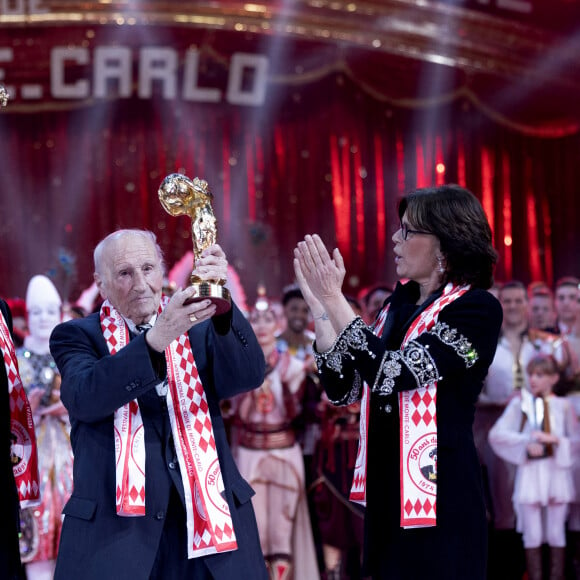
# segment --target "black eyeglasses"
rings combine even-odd
[[[408,237],[409,234],[411,234],[436,235],[431,232],[411,229],[405,224],[401,221],[400,223],[400,227],[401,235],[404,241],[407,241]]]

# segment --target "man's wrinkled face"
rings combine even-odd
[[[159,308],[163,285],[163,270],[161,259],[153,242],[143,236],[129,234],[115,240],[110,241],[103,251],[102,262],[102,272],[95,274],[95,280],[103,298],[108,299],[121,315],[137,324],[147,323]]]

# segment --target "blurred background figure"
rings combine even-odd
[[[557,280],[555,287],[555,305],[557,317],[557,324],[562,334],[568,334],[573,328],[578,320],[580,313],[579,294],[580,296],[580,279],[572,276],[566,276]]]
[[[568,370],[556,387],[557,394],[564,395],[570,401],[576,411],[576,415],[580,418],[580,296],[579,279],[573,276],[565,276],[557,280],[555,287],[555,303],[557,315],[557,325],[570,350],[574,363]],[[570,566],[574,571],[576,578],[580,578],[580,462],[576,462],[573,469],[573,474],[576,493],[573,502],[569,505],[568,526],[568,549]]]
[[[62,306],[62,322],[77,318],[83,318],[95,311],[95,307],[100,306],[101,301],[96,283],[93,281],[91,285],[83,290],[75,302],[64,302]]]
[[[24,340],[28,332],[26,309],[26,303],[24,299],[20,298],[13,298],[6,301],[12,314],[13,333],[12,334],[15,348],[21,347],[24,343]]]
[[[16,351],[22,380],[29,399],[34,420],[37,439],[40,477],[41,505],[35,508],[23,510],[22,517],[21,554],[29,580],[52,580],[60,535],[63,507],[72,492],[72,452],[70,442],[70,425],[65,407],[60,400],[60,375],[49,350],[49,339],[53,329],[62,320],[62,301],[52,281],[46,276],[38,275],[31,278],[26,293],[26,303],[29,331],[21,348]]]
[[[557,360],[559,372],[564,373],[571,363],[568,349],[560,336],[529,328],[529,311],[528,292],[526,287],[519,279],[503,283],[499,291],[499,299],[503,313],[503,322],[496,352],[477,402],[474,426],[474,437],[482,465],[487,492],[487,506],[490,530],[489,539],[489,568],[490,578],[500,578],[520,580],[525,568],[525,557],[521,537],[516,528],[516,517],[512,500],[517,467],[496,454],[491,447],[488,440],[489,431],[499,418],[512,398],[519,397],[522,388],[528,388],[528,381],[525,371],[527,364],[532,357],[539,353],[551,354]]]
[[[313,481],[309,489],[309,496],[313,501],[323,554],[323,580],[359,580],[361,576],[362,553],[364,537],[364,507],[349,500],[357,453],[359,436],[360,401],[343,407],[333,405],[323,391],[318,409],[321,419],[321,436],[316,447],[313,465],[314,471]],[[347,300],[357,315],[362,316],[362,306],[356,298],[346,295]]]
[[[528,287],[529,317],[529,327],[533,329],[542,330],[555,334],[559,334],[559,330],[556,324],[556,312],[554,304],[554,296],[552,291],[546,283],[542,282],[533,282]]]
[[[490,288],[487,290],[495,297],[499,300],[499,293],[503,283],[497,280],[494,280],[494,282]]]
[[[311,321],[310,310],[298,286],[292,285],[286,287],[283,292],[282,299],[282,304],[285,324],[283,328],[277,335],[277,349],[281,352],[287,351],[292,355],[307,363],[309,368],[315,369],[312,344],[314,339],[314,333],[308,328]]]
[[[391,286],[383,282],[378,282],[364,290],[361,294],[362,316],[363,320],[369,325],[373,323],[383,306],[385,300],[391,295],[393,290]]]
[[[557,326],[566,342],[575,363],[557,387],[556,394],[564,394],[571,397],[577,412],[580,417],[580,288],[578,278],[568,276],[560,279],[556,282],[555,299],[557,318]],[[578,529],[580,532],[580,520]]]
[[[252,486],[256,492],[253,500],[263,552],[272,580],[307,579],[319,578],[317,561],[306,498],[304,466],[302,452],[291,422],[301,411],[305,374],[304,363],[288,351],[280,352],[276,347],[276,336],[280,323],[274,305],[262,295],[248,316],[266,359],[266,377],[261,387],[231,400],[231,411],[235,418],[235,455],[241,474]]]
[[[552,355],[538,354],[529,361],[526,368],[529,386],[524,388],[513,398],[489,433],[489,441],[496,454],[517,467],[513,501],[517,517],[517,530],[523,534],[528,580],[565,580],[566,519],[569,505],[575,498],[572,467],[580,458],[580,428],[574,409],[567,399],[553,395],[553,388],[559,379],[560,372],[558,364]],[[542,547],[544,543],[549,547],[549,574],[543,575]]]
[[[309,306],[304,299],[300,289],[295,283],[284,287],[281,300],[283,311],[282,321],[276,336],[276,349],[282,353],[286,352],[303,362],[305,377],[299,414],[293,419],[293,427],[302,450],[305,476],[305,488],[309,489],[313,481],[314,472],[313,461],[316,447],[320,438],[320,415],[317,409],[321,399],[322,391],[313,353],[314,332],[309,328],[313,321]],[[321,568],[323,557],[319,531],[312,497],[307,495],[308,505],[319,565]]]

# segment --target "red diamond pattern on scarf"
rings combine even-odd
[[[26,396],[25,392],[23,388],[17,390],[13,390],[13,394],[10,398],[10,409],[11,413],[17,412],[21,412],[25,409],[26,405]],[[16,373],[17,380],[20,381],[19,375]]]
[[[4,360],[7,371],[7,374],[9,383],[13,384],[19,376],[16,368],[12,359],[8,353],[4,351],[3,356]]]
[[[432,421],[435,414],[435,398],[429,393],[428,389],[419,389],[414,392],[411,398],[412,402],[416,408],[411,417],[411,419],[416,426],[423,420],[427,426]]]
[[[204,482],[210,467],[216,478],[222,476],[214,440],[208,404],[195,363],[188,334],[184,334],[166,348],[165,354],[168,370],[168,408],[174,440],[180,447],[179,459],[186,499],[188,547],[188,559],[238,549],[228,504],[219,509],[212,503],[207,489],[199,483]],[[118,461],[117,478],[117,514],[125,516],[144,516],[145,487],[134,484],[144,480],[145,453],[135,461],[132,455],[128,456],[129,461]],[[112,339],[117,338],[117,351],[125,346],[128,333],[125,322],[117,311],[106,302],[101,309],[101,327],[111,353]],[[124,438],[124,444],[118,447],[126,450],[130,449],[129,439],[143,427],[137,401],[134,408],[128,404],[115,412],[115,428],[121,432],[120,425],[126,424],[134,427],[127,433],[121,433]],[[195,450],[199,451],[198,457],[202,465],[202,472],[189,472],[187,465],[193,465]],[[225,537],[223,531],[218,535],[224,540],[219,540],[213,529],[225,529],[233,531]],[[164,299],[159,311],[167,304]],[[198,497],[203,507],[198,508]],[[113,324],[108,323],[110,318],[114,318]]]
[[[0,349],[2,353],[7,378],[10,415],[10,430],[12,434],[16,432],[24,435],[17,436],[17,442],[23,446],[28,454],[28,460],[13,466],[13,472],[21,508],[32,507],[39,503],[40,495],[38,461],[34,423],[28,399],[19,374],[18,362],[10,333],[2,312],[0,310]]]
[[[231,528],[227,523],[223,531],[223,534],[229,538],[231,538],[232,537],[234,533],[233,528]],[[216,535],[218,533],[218,529],[216,527],[215,531]],[[222,532],[220,529],[220,537],[222,533]]]
[[[117,326],[114,321],[112,317],[109,317],[110,313],[109,309],[104,309],[101,313],[101,326],[104,337],[109,346],[111,355],[116,354],[119,344],[117,340],[114,335],[117,330]]]
[[[422,417],[421,413],[417,410],[415,410],[415,411],[411,417],[411,418],[413,422],[416,426],[420,423]]]
[[[201,435],[197,445],[202,451],[207,452],[208,446],[211,439],[212,427],[208,412],[209,408],[203,387],[199,379],[199,375],[190,349],[185,349],[181,341],[176,348],[176,352],[180,359],[178,363],[183,372],[182,379],[187,386],[187,396],[190,400],[189,410],[194,418],[192,426],[195,431]]]
[[[212,435],[212,426],[208,411],[209,408],[203,387],[199,381],[196,381],[195,390],[193,401],[190,407],[191,412],[197,417],[194,423],[194,428],[200,435],[199,447],[205,452],[207,452],[208,447],[216,448],[214,439]]]
[[[427,498],[424,503],[418,499],[413,503],[408,499],[404,506],[404,510],[409,517],[413,511],[418,515],[424,513],[428,516],[431,512],[435,513],[435,504],[433,503]]]
[[[418,514],[422,512],[423,506],[422,502],[418,499],[417,499],[414,505],[414,509],[417,515]]]
[[[134,486],[132,487],[131,488],[129,493],[130,495],[132,500],[135,501],[139,498],[140,494],[139,490],[137,490]]]
[[[401,477],[401,528],[435,526],[436,500],[427,498],[428,492],[418,488],[410,473],[407,458],[411,447],[422,435],[436,427],[437,423],[436,408],[436,383],[429,386],[419,388],[416,392],[403,391],[399,393],[399,408],[408,405],[409,414],[400,413],[400,426],[401,440],[404,441],[403,432],[408,428],[415,434],[409,438],[409,443],[401,445],[400,473]],[[370,403],[370,389],[365,382],[362,396],[359,445],[350,497],[352,501],[366,505],[366,469],[368,422]],[[432,327],[438,319],[441,310],[469,290],[469,286],[458,287],[450,283],[445,288],[442,296],[434,301],[411,325],[402,342],[401,348]],[[389,303],[380,313],[373,332],[381,337],[389,308]],[[416,515],[413,513],[417,505],[419,510],[424,506],[424,513],[418,511]]]

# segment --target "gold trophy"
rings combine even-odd
[[[160,201],[165,210],[173,216],[188,215],[192,222],[191,227],[194,259],[192,264],[195,269],[195,263],[200,257],[203,250],[216,243],[217,237],[216,219],[212,210],[211,201],[213,197],[207,182],[196,177],[192,180],[183,174],[169,174],[162,182],[158,191]],[[209,299],[217,306],[216,314],[224,313],[231,308],[231,299],[229,290],[225,286],[226,280],[203,280],[192,273],[189,280],[191,285],[196,287],[197,295],[187,302]]]

